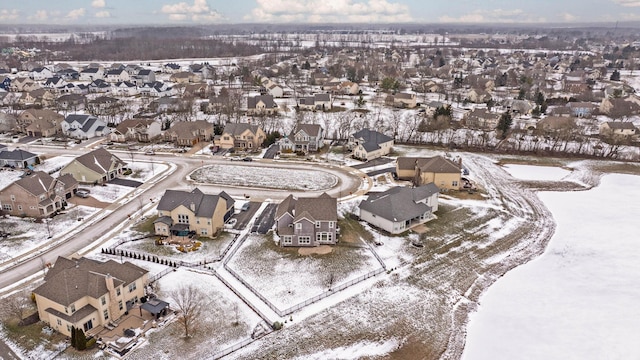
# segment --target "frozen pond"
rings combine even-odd
[[[640,278],[640,241],[637,237],[637,216],[640,212],[640,203],[628,199],[640,199],[639,177],[628,175],[607,175],[599,187],[583,192],[550,192],[538,194],[552,212],[557,224],[557,230],[543,255],[529,263],[512,270],[499,280],[481,297],[478,312],[471,314],[466,345],[462,359],[466,360],[489,359],[640,359],[640,348],[637,344],[640,332],[637,322],[640,317],[637,301],[640,297],[638,282]],[[624,210],[620,211],[620,204],[624,204]]]
[[[560,180],[571,173],[570,171],[557,167],[541,166],[510,164],[502,166],[510,175],[516,178],[526,180],[549,181],[555,181]]]

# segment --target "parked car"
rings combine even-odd
[[[145,155],[155,155],[155,152],[153,150],[149,150],[145,152]]]
[[[248,203],[243,204],[241,208],[241,211],[245,211],[249,210],[250,206],[250,202],[246,202]]]
[[[249,157],[244,157],[246,158],[241,159],[246,162],[250,162],[253,161],[253,158]]]
[[[76,196],[83,198],[86,198],[90,196],[90,191],[86,189],[78,189],[76,192]]]

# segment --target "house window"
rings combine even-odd
[[[211,221],[209,218],[207,221],[208,226],[209,225],[211,225]]]
[[[296,223],[295,225],[295,229],[299,229],[298,230],[302,229],[302,224],[300,223]]]
[[[9,204],[3,204],[2,209],[6,211],[10,211],[12,210],[12,206]]]
[[[321,223],[320,221],[316,221],[315,226],[316,228],[320,228],[321,227]]]
[[[72,314],[76,311],[75,305],[73,304],[70,305],[70,310]]]
[[[129,290],[129,292],[131,292],[135,291],[137,287],[136,288],[136,283],[134,282],[130,284],[128,288]]]
[[[329,228],[334,228],[334,224],[335,225],[333,221],[330,221],[329,224]]]
[[[230,140],[229,136],[225,136],[223,137],[225,141],[226,139],[227,141]]]
[[[121,291],[119,286],[117,289],[116,287],[116,292],[117,296],[120,296],[121,295]]]
[[[197,225],[198,224],[200,224],[200,221],[198,217],[196,220]]]
[[[67,330],[70,334],[71,330],[71,326],[67,324],[66,326],[67,328]]]
[[[103,295],[103,297],[101,297],[101,303],[102,305],[106,305],[106,299]]]
[[[44,201],[46,197],[45,194],[41,194],[39,197],[39,198],[42,202],[43,199]]]
[[[15,201],[16,200],[15,195],[11,195],[11,201]]]
[[[31,211],[32,210],[35,210],[36,208],[36,206],[30,206]]]
[[[201,235],[207,235],[208,233],[206,228],[201,228],[200,231]]]
[[[298,237],[298,243],[302,245],[308,244],[312,243],[311,242],[310,236],[300,236],[302,237]]]
[[[452,181],[452,185],[453,187],[457,187],[458,185],[458,181]]]
[[[183,224],[189,224],[189,216],[187,215],[182,214],[178,214],[178,223]]]
[[[284,236],[283,239],[283,244],[289,245],[292,244],[292,236]]]
[[[109,319],[108,310],[104,310],[103,313],[104,320],[108,320]]]
[[[119,309],[119,310],[123,310],[123,303],[121,299],[118,303]]]
[[[62,323],[60,319],[57,319],[57,325],[60,326],[62,325]]]
[[[65,313],[69,314],[68,313],[68,309],[69,308],[65,307]]]
[[[23,209],[22,205],[18,205],[17,208],[19,211],[23,210]]]

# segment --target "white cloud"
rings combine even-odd
[[[103,8],[107,5],[106,4],[105,0],[93,0],[91,4],[92,7],[97,8]]]
[[[640,5],[640,1],[638,0],[612,0],[613,2],[618,4],[622,6],[629,7],[639,7]]]
[[[30,20],[43,21],[48,19],[49,17],[49,15],[46,10],[38,10],[34,15],[28,16],[29,21]]]
[[[376,22],[380,23],[399,22],[408,22],[413,20],[407,5],[389,0],[256,0],[258,6],[243,18],[248,21],[261,22],[308,22],[312,23],[349,22]]]
[[[19,11],[16,9],[1,9],[0,12],[0,20],[14,20],[18,19],[19,15]]]
[[[168,15],[169,19],[175,21],[184,21],[190,19],[196,22],[215,22],[224,19],[224,16],[215,10],[210,8],[206,0],[194,0],[193,5],[186,2],[179,2],[179,3],[163,5],[161,9],[161,12]]]
[[[578,18],[578,17],[572,14],[568,13],[563,13],[562,15],[562,19],[567,22],[572,22],[577,20]]]
[[[545,22],[546,18],[536,18],[525,12],[521,9],[504,10],[502,9],[495,9],[491,10],[476,10],[470,13],[458,17],[444,16],[439,18],[440,22],[452,23],[456,22],[471,23],[530,23]]]
[[[95,13],[95,17],[98,18],[107,18],[111,17],[111,15],[109,11],[103,10],[104,11],[99,11]]]
[[[75,20],[85,15],[85,10],[84,8],[81,8],[72,10],[68,13],[67,13],[66,17],[70,19]]]

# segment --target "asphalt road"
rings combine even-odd
[[[394,167],[389,167],[391,168],[386,168],[372,171],[365,173],[369,176],[375,176],[389,172],[393,172],[397,169]]]
[[[264,159],[274,159],[279,149],[278,145],[274,144],[272,144],[265,152],[265,153],[263,156]]]

